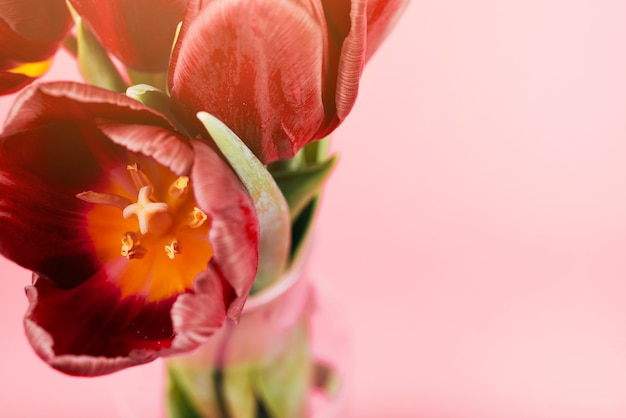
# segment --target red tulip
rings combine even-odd
[[[257,266],[258,223],[251,199],[229,166],[201,139],[184,138],[163,115],[130,98],[87,85],[59,82],[28,87],[19,97],[9,115],[0,142],[0,252],[33,273],[33,284],[26,289],[30,304],[25,320],[25,332],[38,355],[58,370],[77,375],[100,375],[152,360],[158,356],[189,350],[203,342],[228,318],[237,319],[254,279]]]
[[[326,136],[342,122],[354,104],[363,65],[378,46],[407,2],[402,0],[290,0],[277,2],[273,0],[190,0],[184,22],[171,62],[169,81],[172,97],[177,103],[179,114],[194,114],[199,111],[211,112],[226,123],[253,151],[265,163],[290,158],[307,143]]]
[[[183,17],[187,0],[68,0],[77,12],[89,25],[103,46],[130,68],[137,71],[150,72],[163,72],[167,70],[170,52],[173,45],[176,27]]]
[[[0,94],[12,93],[19,90],[45,73],[49,66],[48,60],[55,54],[61,41],[65,38],[71,27],[71,18],[64,0],[0,0]]]

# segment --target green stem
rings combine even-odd
[[[227,320],[223,327],[224,337],[219,346],[216,354],[215,365],[214,364],[215,370],[213,373],[213,378],[215,389],[216,400],[220,418],[229,418],[230,416],[227,403],[226,401],[224,371],[225,361],[228,345],[233,329],[233,325]]]

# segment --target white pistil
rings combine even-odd
[[[164,233],[172,224],[172,219],[168,213],[169,207],[167,203],[161,202],[152,202],[149,197],[152,193],[152,186],[143,186],[139,191],[137,202],[130,204],[123,209],[123,217],[127,219],[134,215],[138,218],[139,227],[141,234],[151,233],[158,237]]]

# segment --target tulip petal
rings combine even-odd
[[[71,19],[64,0],[0,0],[0,9],[3,13],[0,17],[0,71],[0,94],[7,94],[14,93],[32,82],[35,76],[42,75],[29,73],[20,70],[15,74],[3,72],[13,70],[21,65],[31,63],[39,63],[50,58],[57,51],[59,44],[69,31],[71,24]],[[41,67],[46,70],[46,66]]]
[[[167,126],[167,122],[134,100],[95,88],[73,90],[74,85],[43,85],[31,87],[18,97],[16,106],[12,110],[0,142],[0,165],[3,177],[0,186],[0,222],[3,232],[0,238],[0,244],[3,254],[25,267],[49,278],[62,288],[72,288],[86,280],[100,267],[94,256],[94,249],[86,229],[86,213],[90,206],[73,196],[88,190],[98,190],[117,167],[126,168],[128,152],[109,139],[117,140],[123,145],[150,154],[176,170],[188,172],[193,159],[191,148],[174,134],[160,126],[149,125],[115,124],[108,119],[95,116],[152,122]],[[110,102],[96,103],[99,94]],[[83,100],[79,102],[66,96],[73,96]],[[167,155],[166,150],[174,150],[173,156]],[[98,130],[96,121],[102,125]]]
[[[100,272],[76,288],[69,290],[59,289],[50,281],[35,275],[33,285],[26,290],[30,305],[24,321],[26,334],[38,355],[52,366],[68,374],[90,376],[110,373],[126,367],[147,362],[157,358],[157,350],[169,348],[174,337],[170,316],[173,299],[157,303],[145,303],[141,298],[130,298],[120,299],[119,289]]]
[[[157,303],[149,303],[139,297],[121,298],[119,289],[107,278],[103,270],[77,288],[66,290],[56,288],[52,282],[36,275],[32,286],[27,287],[26,291],[30,305],[24,320],[26,335],[37,354],[54,368],[71,375],[92,376],[107,374],[129,367],[149,362],[159,357],[191,350],[203,343],[224,324],[226,310],[221,281],[202,273],[196,280],[194,293],[183,294]]]
[[[324,100],[327,118],[325,124],[315,137],[320,138],[329,134],[343,121],[351,110],[356,100],[361,74],[365,63],[378,47],[397,20],[405,6],[408,4],[408,0],[323,0],[323,4],[329,33],[329,55],[324,93]]]
[[[366,62],[370,58],[393,28],[404,10],[408,6],[409,0],[368,0],[367,9],[367,39]]]
[[[23,74],[18,74],[10,72],[0,72],[0,94],[9,94],[14,93],[20,90],[33,82],[36,78],[29,77]]]
[[[10,60],[16,63],[33,62],[41,61],[53,55],[56,51],[58,47],[58,42],[38,42],[27,39],[12,30],[12,28],[0,17],[0,56],[4,60]]]
[[[367,29],[366,0],[353,0],[351,5],[350,14],[351,23],[350,27],[350,31],[343,43],[337,71],[336,100],[335,98],[337,116],[341,121],[345,118],[354,105],[358,91],[359,82],[365,60],[364,56],[365,52],[366,38]]]
[[[174,126],[162,115],[156,111],[129,97],[108,90],[73,82],[53,82],[32,86],[24,90],[16,99],[5,121],[4,134],[30,130],[34,124],[43,125],[50,123],[64,123],[93,125],[95,119],[104,121],[109,120],[121,123],[133,123],[151,126],[152,125],[174,130]]]
[[[320,91],[325,38],[323,24],[311,11],[293,1],[257,1],[228,0],[207,2],[186,31],[179,36],[180,47],[171,78],[170,90],[178,108],[178,114],[194,115],[200,111],[207,111],[226,123],[252,150],[259,159],[266,163],[282,158],[291,158],[319,130],[324,118],[324,110]]]
[[[56,285],[62,288],[72,288],[86,280],[98,270],[98,264],[93,255],[93,248],[84,224],[85,203],[75,198],[76,192],[97,184],[102,173],[86,146],[80,147],[83,142],[76,142],[66,130],[56,131],[69,136],[67,141],[41,141],[38,147],[27,140],[31,137],[24,135],[4,136],[0,145],[0,245],[1,253],[24,267],[47,277],[54,278]],[[40,158],[43,153],[48,155],[48,163],[44,163]],[[33,138],[38,138],[38,132],[33,132]],[[54,133],[54,128],[47,131]]]
[[[138,152],[146,156],[154,158],[157,162],[167,167],[178,175],[184,175],[188,174],[194,158],[193,151],[184,138],[171,131],[158,126],[150,126],[134,124],[122,124],[110,121],[104,121],[97,123],[98,128],[110,139],[114,142],[133,152]]]
[[[104,2],[100,0],[69,0],[72,5],[78,13],[90,26],[104,47],[129,67],[139,71],[150,72],[159,72],[167,70],[170,53],[174,40],[174,36],[177,25],[182,19],[186,4],[186,0],[108,0]]]
[[[195,280],[194,292],[180,295],[172,307],[171,314],[172,321],[176,336],[171,347],[171,353],[186,351],[196,348],[221,328],[226,317],[224,313],[228,310],[223,296],[230,294],[232,290],[224,290],[224,278],[214,272],[200,274]]]
[[[206,280],[224,283],[226,298],[228,306],[228,317],[234,320],[238,319],[252,285],[252,279],[256,273],[258,261],[259,226],[251,199],[235,175],[230,169],[207,144],[198,140],[192,140],[191,144],[196,156],[191,175],[195,181],[194,190],[198,204],[211,218],[210,240],[214,254],[208,268]]]
[[[25,39],[35,42],[49,43],[50,42],[56,43],[62,40],[69,30],[71,25],[71,18],[65,2],[65,0],[0,0],[0,10],[2,10],[2,19],[11,30]],[[1,38],[3,44],[6,38],[2,37]]]

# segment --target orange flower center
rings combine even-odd
[[[125,181],[109,181],[104,193],[92,191],[81,192],[75,197],[93,204],[87,216],[87,226],[99,259],[111,279],[119,285],[123,296],[141,295],[150,301],[159,301],[193,288],[194,278],[205,269],[212,256],[212,249],[208,236],[211,220],[197,205],[193,197],[191,180],[184,176],[176,177],[167,169],[159,167],[154,174],[162,181],[153,183],[138,164],[127,166]],[[132,200],[124,196],[131,194]]]

